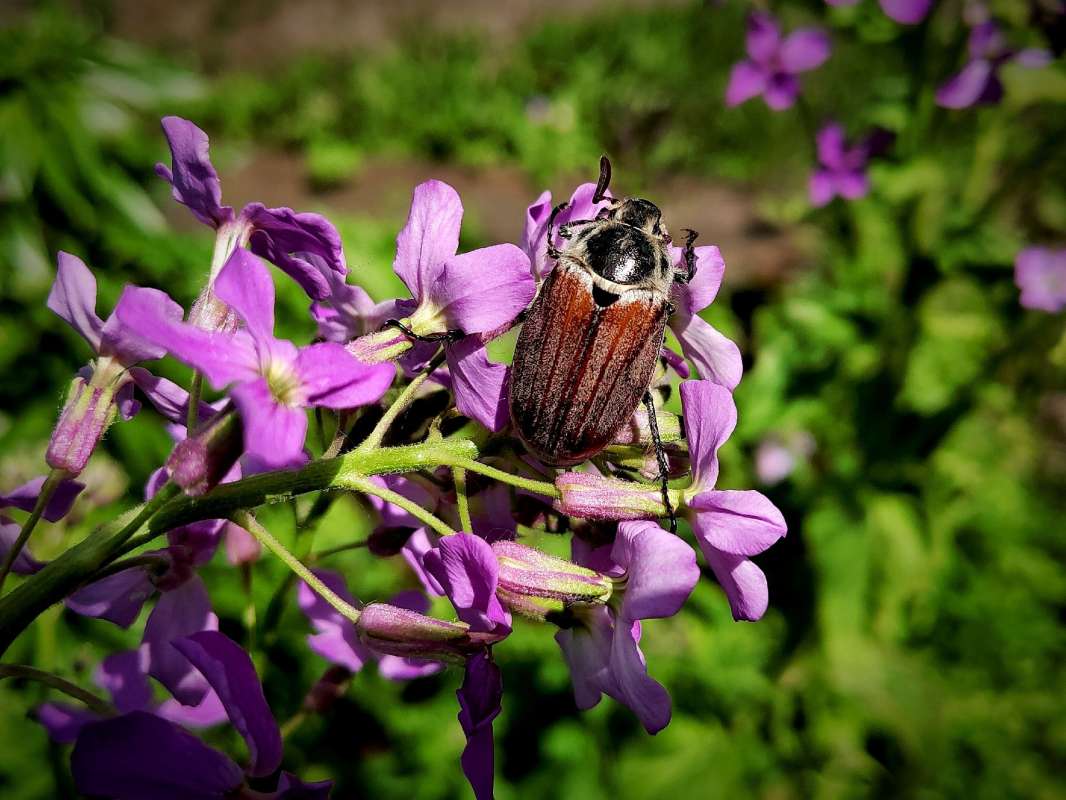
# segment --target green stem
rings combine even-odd
[[[86,577],[97,571],[116,558],[125,542],[178,493],[178,486],[168,482],[148,502],[130,510],[112,522],[103,526],[83,541],[43,567],[40,571],[23,582],[14,590],[0,599],[0,657],[18,635],[51,605],[60,601],[83,583]]]
[[[361,444],[356,448],[356,452],[363,452],[380,447],[386,433],[396,419],[412,402],[417,392],[433,371],[443,363],[445,357],[443,348],[419,375],[413,378],[387,410],[371,432]]]
[[[242,511],[233,515],[233,521],[250,532],[269,550],[286,564],[286,566],[332,607],[354,624],[358,622],[360,611],[337,595],[318,578],[249,513]]]
[[[375,496],[389,503],[403,509],[438,533],[447,536],[457,532],[433,514],[397,492],[374,484],[367,477],[349,476],[345,481],[344,487]]]
[[[48,504],[59,485],[66,476],[66,472],[62,470],[52,469],[42,486],[36,502],[29,516],[23,525],[15,542],[8,552],[0,568],[0,592],[2,592],[3,585],[15,562],[25,546]]]
[[[62,692],[84,703],[89,710],[101,715],[110,716],[115,713],[115,709],[103,699],[73,683],[51,673],[27,665],[18,665],[0,664],[0,679],[7,678],[26,679],[35,681]]]
[[[474,460],[466,458],[461,458],[450,464],[453,468],[458,467],[472,471],[519,488],[554,498],[560,497],[560,493],[553,483],[530,479],[511,474]]]
[[[458,511],[461,527],[464,531],[473,532],[473,527],[470,513],[469,500],[467,492],[466,479],[466,470],[460,467],[454,467],[452,471],[456,494]]]
[[[198,370],[194,370],[191,381],[188,399],[186,422],[187,435],[191,436],[193,432],[199,424],[199,405],[202,394],[203,382],[203,374]]]
[[[359,540],[317,551],[307,557],[311,562],[316,562],[330,556],[355,549],[360,549],[368,546],[368,540]]]

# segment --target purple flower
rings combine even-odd
[[[819,207],[826,205],[836,196],[851,200],[863,197],[869,192],[869,181],[865,170],[870,158],[884,150],[891,141],[891,135],[879,130],[871,134],[859,142],[848,146],[843,128],[838,123],[828,123],[817,133],[817,152],[820,165],[810,178],[809,195],[812,204]]]
[[[812,435],[805,431],[798,431],[785,437],[771,436],[760,442],[755,455],[755,471],[762,484],[772,485],[785,480],[799,464],[808,460],[816,449],[816,443]]]
[[[933,0],[879,0],[879,4],[885,14],[895,21],[907,25],[915,25],[922,21],[928,13],[932,5]],[[833,6],[853,6],[860,0],[826,0],[827,4]]]
[[[274,287],[265,265],[256,256],[238,248],[217,278],[214,289],[218,297],[235,311],[246,327],[234,333],[207,331],[180,321],[169,310],[177,305],[158,290],[127,287],[116,312],[129,327],[202,372],[216,389],[232,385],[230,393],[243,421],[245,450],[257,464],[271,469],[301,464],[307,427],[306,406],[345,409],[376,402],[388,388],[395,374],[391,365],[367,365],[347,353],[341,345],[326,342],[298,348],[289,341],[274,338]]]
[[[670,316],[669,324],[680,344],[685,357],[696,367],[701,378],[720,384],[732,391],[740,381],[743,371],[743,362],[737,345],[700,317],[699,313],[711,305],[719,290],[724,275],[725,265],[718,246],[695,247],[696,273],[688,284],[675,284],[672,297],[676,311]],[[675,267],[680,268],[683,260],[683,248],[670,247]]]
[[[1003,86],[998,74],[999,70],[1005,63],[1012,62],[1028,68],[1040,68],[1050,63],[1051,57],[1048,51],[1039,49],[1015,50],[1008,46],[998,26],[993,21],[986,21],[973,26],[968,41],[969,61],[960,72],[951,78],[937,90],[936,101],[941,106],[957,109],[978,105],[997,104],[1003,97]]]
[[[554,262],[548,255],[547,226],[553,206],[551,191],[544,191],[533,204],[528,207],[522,241],[522,247],[531,261],[532,272],[538,283],[543,281],[554,267]],[[609,191],[604,194],[606,199],[598,203],[591,202],[597,186],[592,183],[585,183],[577,187],[571,196],[566,206],[556,217],[553,244],[560,249],[565,247],[566,240],[559,236],[559,229],[571,221],[596,218],[599,211],[607,206],[612,196]]]
[[[351,673],[358,673],[368,661],[376,657],[381,675],[391,680],[407,680],[436,673],[444,667],[439,663],[377,653],[359,639],[359,632],[354,624],[321,598],[306,583],[300,582],[298,589],[298,605],[317,632],[308,636],[308,643],[311,650],[331,663],[343,667]],[[339,597],[357,608],[361,606],[351,595],[340,574],[326,570],[316,570],[315,575]],[[408,591],[397,595],[389,601],[390,605],[423,614],[429,610],[429,601],[420,592]]]
[[[649,733],[656,733],[668,724],[671,714],[671,700],[665,689],[648,675],[646,662],[640,650],[641,620],[671,617],[680,610],[700,577],[694,551],[680,539],[651,522],[622,522],[609,557],[616,574],[617,588],[608,606],[592,606],[574,613],[574,626],[557,632],[556,637],[570,669],[577,706],[582,709],[592,708],[604,693],[631,708]],[[575,560],[596,568],[604,567],[602,554],[585,554],[583,543],[575,538]]]
[[[764,614],[768,603],[768,592],[765,576],[749,557],[762,552],[787,533],[786,523],[780,512],[768,498],[756,491],[719,490],[715,488],[719,470],[717,452],[736,426],[736,407],[731,394],[721,386],[705,381],[688,381],[681,384],[681,396],[692,468],[692,484],[685,492],[688,508],[688,516],[701,549],[728,597],[735,620],[757,620]]]
[[[1057,250],[1041,247],[1029,247],[1019,253],[1015,261],[1015,282],[1021,291],[1020,302],[1023,307],[1055,313],[1066,307],[1066,248]]]
[[[760,95],[771,109],[778,111],[791,107],[800,91],[799,74],[817,68],[827,60],[830,54],[829,36],[819,28],[801,28],[783,38],[775,17],[765,13],[755,12],[749,16],[746,44],[748,58],[734,65],[726,92],[726,105],[732,107]]]
[[[236,215],[230,206],[222,206],[220,180],[209,158],[209,141],[207,135],[192,122],[175,116],[167,116],[161,122],[172,153],[172,168],[158,163],[155,171],[171,185],[174,199],[186,206],[201,222],[218,230],[216,265],[211,278],[215,277],[233,249],[248,244],[253,252],[275,264],[295,279],[313,299],[321,300],[329,297],[332,277],[339,276],[342,280],[347,271],[340,236],[332,224],[321,215],[296,212],[288,208],[268,208],[260,203],[249,203]]]
[[[140,710],[85,725],[79,733],[71,758],[72,773],[79,793],[127,800],[216,800],[239,795],[247,785],[246,778],[263,778],[274,774],[283,759],[281,733],[270,711],[250,658],[239,646],[220,633],[209,631],[192,635],[175,642],[176,648],[216,693],[231,723],[247,744],[248,766],[243,770],[227,756],[206,745],[173,722]],[[275,791],[256,794],[264,798],[327,798],[330,783],[304,784],[283,772]]]
[[[61,480],[43,510],[42,517],[51,522],[57,522],[68,514],[77,496],[86,487],[82,483],[72,480]],[[46,476],[39,476],[16,488],[6,495],[0,495],[0,509],[15,507],[28,513],[36,506],[40,492],[46,480]],[[4,514],[0,514],[0,563],[4,560],[20,535],[22,525]],[[11,566],[11,571],[18,575],[29,575],[38,571],[45,565],[34,557],[27,547],[23,547]]]

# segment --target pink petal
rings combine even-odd
[[[457,408],[462,414],[475,420],[496,434],[509,424],[508,396],[509,368],[505,365],[490,361],[484,346],[478,336],[467,336],[447,348],[446,355]]]
[[[194,576],[179,588],[162,594],[145,625],[142,641],[142,652],[148,666],[148,673],[162,683],[178,701],[186,705],[195,705],[201,702],[208,690],[208,685],[204,678],[172,644],[176,640],[200,631],[218,629],[218,618],[212,611],[205,587],[198,576]]]
[[[812,70],[820,66],[829,58],[831,51],[830,38],[826,32],[817,28],[800,28],[788,35],[782,43],[779,54],[780,63],[785,72],[796,73]]]
[[[760,568],[746,557],[723,553],[712,548],[701,541],[701,548],[707,561],[727,596],[735,620],[755,621],[763,616],[768,606],[768,588],[765,575]]]
[[[638,717],[649,734],[655,734],[667,726],[671,717],[671,699],[664,687],[648,675],[646,662],[639,648],[637,636],[633,631],[634,623],[627,624],[623,617],[616,622],[610,656],[611,671],[621,693],[621,699]]]
[[[845,154],[846,146],[845,133],[843,127],[836,123],[830,123],[821,128],[816,137],[818,159],[821,164],[833,171],[843,169],[845,165]]]
[[[265,468],[277,469],[301,465],[307,460],[303,450],[307,427],[307,416],[304,410],[283,405],[274,400],[265,379],[259,378],[254,381],[238,384],[231,391],[231,396],[242,419],[246,452]]]
[[[104,322],[97,315],[95,309],[97,289],[95,278],[82,260],[71,254],[61,251],[58,255],[58,265],[56,278],[50,291],[47,301],[47,307],[63,319],[88,342],[94,351],[99,351]]]
[[[938,88],[936,95],[936,102],[943,107],[958,109],[965,108],[973,105],[979,101],[993,79],[994,69],[990,61],[982,59],[969,62],[960,72]]]
[[[741,61],[734,65],[731,72],[725,95],[725,102],[728,107],[733,107],[761,94],[766,90],[767,80],[767,74],[763,68],[751,61]]]
[[[692,279],[687,285],[675,284],[672,298],[678,307],[691,314],[695,314],[711,305],[718,293],[724,276],[725,263],[718,247],[713,245],[695,247],[696,271]],[[683,247],[671,246],[670,251],[675,269],[683,272],[685,268],[683,256]]]
[[[468,334],[490,332],[512,321],[532,300],[536,291],[536,285],[530,270],[529,258],[518,248],[510,244],[501,244],[452,257],[442,264],[426,288],[423,299],[441,311],[447,330],[461,330]]]
[[[244,322],[248,330],[256,340],[273,337],[274,324],[275,288],[269,270],[259,257],[242,248],[237,248],[231,255],[215,280],[214,290],[218,298],[234,309]]]
[[[210,160],[208,136],[189,120],[174,116],[163,117],[162,126],[171,151],[173,170],[162,164],[157,164],[156,172],[172,185],[172,193],[175,200],[184,205],[203,223],[216,228],[233,218],[232,208],[221,205],[221,189],[218,176]]]
[[[799,82],[793,75],[778,73],[769,78],[763,96],[768,107],[776,111],[781,111],[791,107],[799,93]]]
[[[397,249],[393,268],[415,298],[421,300],[440,267],[457,252],[463,211],[462,203],[456,191],[450,185],[432,179],[415,187],[407,221],[397,238]]]
[[[932,4],[932,0],[879,0],[880,5],[885,14],[897,22],[908,25],[915,25],[922,21],[928,13]]]
[[[680,610],[698,581],[700,574],[693,549],[680,538],[664,530],[653,522],[620,522],[611,555],[612,560],[626,569],[627,581],[620,614],[628,620],[671,617]]]
[[[757,491],[717,490],[708,490],[695,497],[688,505],[696,512],[693,526],[698,539],[719,551],[733,555],[752,556],[763,552],[787,533],[787,527],[783,515],[770,500]]]
[[[764,63],[773,59],[778,53],[779,46],[781,42],[780,31],[778,24],[774,17],[766,13],[754,12],[748,18],[746,37],[746,49],[749,56],[757,62]]]
[[[820,207],[827,205],[832,200],[836,193],[836,183],[833,174],[825,170],[817,170],[810,176],[808,192],[810,200],[813,206]]]
[[[740,382],[743,372],[743,363],[738,346],[698,316],[685,314],[678,312],[671,317],[670,324],[681,345],[684,354],[696,367],[700,377],[720,384],[731,390]]]
[[[382,397],[394,380],[396,369],[392,363],[366,364],[349,353],[342,345],[330,341],[301,348],[296,360],[296,368],[307,395],[306,405],[339,409],[349,409],[373,403]]]
[[[733,432],[737,421],[737,410],[731,392],[722,386],[710,381],[684,381],[680,387],[686,434],[692,467],[693,485],[707,489],[715,485],[719,470],[717,451]]]

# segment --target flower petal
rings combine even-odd
[[[1015,262],[1015,282],[1021,291],[1020,302],[1023,307],[1055,313],[1066,307],[1066,249],[1055,250],[1041,247],[1031,247],[1023,250],[1017,255]]]
[[[510,414],[507,401],[510,369],[505,365],[490,361],[479,336],[467,336],[446,348],[446,356],[455,396],[456,408],[464,415],[475,420],[496,434],[509,424]]]
[[[159,717],[139,710],[125,715],[92,723],[84,727],[71,755],[71,769],[76,787],[82,795],[129,800],[218,800],[231,795],[244,781],[243,773],[233,761],[175,725]]]
[[[737,63],[732,67],[725,95],[725,102],[728,107],[733,107],[761,94],[765,91],[767,83],[767,73],[762,67],[751,61],[742,61]]]
[[[737,409],[731,393],[723,387],[710,381],[684,381],[680,387],[686,434],[692,466],[692,485],[702,488],[711,488],[715,485],[719,471],[717,451],[730,436],[735,428],[737,419]]]
[[[274,324],[275,287],[268,269],[261,259],[244,248],[237,248],[232,253],[219,273],[214,284],[214,291],[218,298],[234,309],[244,322],[248,330],[257,341],[273,339]]]
[[[407,221],[397,238],[397,248],[393,269],[416,299],[421,300],[444,263],[457,252],[463,209],[458,193],[446,183],[430,179],[415,188]]]
[[[490,332],[509,324],[532,300],[536,290],[528,257],[517,247],[511,244],[499,244],[448,258],[426,283],[421,301],[428,304],[442,320],[445,330],[461,330],[468,334]]]
[[[576,706],[583,711],[598,705],[603,693],[617,697],[620,692],[610,671],[610,657],[613,632],[613,623],[606,607],[595,607],[584,616],[582,625],[558,631],[555,638],[562,651],[570,672]]]
[[[768,498],[755,490],[708,490],[698,495],[688,503],[696,512],[693,526],[698,538],[716,549],[726,553],[749,556],[763,552],[787,534],[787,525],[782,514]]]
[[[269,469],[278,469],[299,466],[307,460],[303,449],[308,424],[306,412],[301,408],[294,408],[278,403],[273,397],[266,380],[260,378],[253,381],[236,385],[231,390],[231,396],[240,414],[243,426],[246,453],[256,459],[257,464]]]
[[[611,648],[610,668],[621,694],[620,700],[635,713],[649,734],[654,734],[666,727],[671,717],[671,699],[665,688],[648,675],[646,663],[638,644],[639,634],[639,622],[630,622],[622,618],[616,622]]]
[[[22,525],[0,514],[0,559],[4,559],[19,537]],[[11,571],[17,575],[31,575],[43,568],[44,563],[34,557],[28,547],[24,546],[12,564]]]
[[[251,563],[258,560],[262,551],[262,545],[252,534],[242,527],[228,521],[224,527],[226,560],[232,565],[239,565]]]
[[[174,116],[163,117],[162,124],[172,155],[172,169],[157,163],[156,173],[171,184],[174,199],[188,208],[201,222],[216,228],[233,218],[232,208],[221,205],[221,189],[218,176],[210,160],[208,136],[190,121]]]
[[[698,316],[678,312],[671,317],[670,324],[681,345],[683,353],[695,366],[701,378],[715,382],[732,391],[739,383],[743,374],[743,362],[738,346],[711,325]]]
[[[425,528],[419,528],[412,533],[401,548],[401,554],[428,594],[435,596],[445,596],[445,590],[433,575],[426,570],[425,555],[435,548],[435,542]]]
[[[626,569],[627,580],[620,613],[623,618],[629,620],[671,617],[679,611],[696,585],[700,574],[694,550],[680,538],[664,530],[653,522],[620,522],[611,555],[613,561]]]
[[[679,308],[691,314],[695,314],[711,305],[718,293],[724,276],[725,263],[718,247],[713,245],[695,247],[696,270],[689,284],[675,284],[673,292],[673,300]],[[675,269],[684,270],[682,247],[671,246],[670,251]]]
[[[212,611],[206,589],[198,576],[194,576],[175,590],[163,593],[146,622],[141,646],[148,665],[148,673],[162,683],[179,702],[190,706],[200,704],[208,690],[208,685],[204,678],[174,646],[174,641],[204,630],[214,631],[218,630],[218,618]]]
[[[66,606],[72,611],[83,616],[105,619],[123,628],[128,628],[137,618],[145,602],[156,590],[147,570],[142,567],[133,567],[89,584],[76,591],[66,599]]]
[[[784,73],[776,73],[769,78],[763,96],[768,107],[775,111],[781,111],[790,108],[793,104],[800,91],[799,81],[793,75]]]
[[[990,61],[983,59],[977,59],[969,62],[960,72],[938,88],[936,95],[936,102],[943,107],[958,109],[965,108],[973,105],[979,101],[993,80],[994,74],[994,67]]]
[[[720,552],[701,540],[700,545],[706,559],[727,596],[735,620],[756,621],[763,616],[768,606],[768,589],[765,573],[747,557]]]
[[[396,492],[431,513],[436,507],[440,498],[419,482],[403,475],[370,476],[369,481],[377,486]],[[374,496],[368,496],[367,500],[379,515],[382,527],[391,528],[401,527],[415,529],[424,524],[405,510]]]
[[[282,772],[278,785],[277,791],[264,796],[262,800],[329,800],[331,790],[334,781],[328,780],[313,782],[305,782],[288,772]]]
[[[348,273],[340,235],[331,222],[319,214],[296,212],[287,207],[269,208],[260,203],[251,203],[242,210],[242,216],[249,220],[254,227],[249,243],[252,252],[275,264],[294,279],[313,300],[326,300],[331,294],[330,273],[342,278]]]
[[[367,364],[350,354],[342,345],[332,342],[323,342],[301,348],[296,359],[296,368],[307,395],[306,405],[338,409],[348,409],[370,404],[380,399],[392,384],[397,371],[392,363]]]
[[[932,0],[879,0],[879,4],[885,14],[898,23],[909,25],[915,25],[922,21],[928,13],[932,4]]]
[[[838,173],[836,177],[836,183],[840,195],[846,199],[853,200],[864,197],[869,191],[869,181],[867,176],[863,170],[853,170]]]
[[[492,723],[501,710],[502,692],[502,680],[499,668],[494,664],[487,652],[482,652],[468,659],[462,685],[456,692],[460,705],[458,718],[467,740],[461,759],[461,765],[477,800],[493,800],[494,750]]]
[[[802,28],[794,31],[785,38],[781,45],[779,53],[780,64],[785,71],[791,73],[797,73],[812,70],[820,66],[829,58],[831,51],[831,45],[829,36],[824,30],[817,28]]]
[[[51,522],[57,522],[68,514],[78,494],[85,488],[85,484],[67,479],[60,482],[43,510],[42,517]],[[36,504],[47,476],[38,476],[4,495],[0,495],[0,508],[14,507],[27,512],[32,511]]]
[[[58,265],[56,278],[50,291],[47,301],[48,308],[58,315],[86,340],[95,352],[99,351],[104,323],[95,312],[97,288],[95,278],[82,260],[71,254],[62,251],[58,252]]]
[[[370,658],[370,652],[359,639],[355,626],[315,592],[305,583],[301,581],[298,588],[298,605],[318,633],[307,637],[311,650],[331,663],[344,667],[354,673],[359,672]],[[342,576],[338,573],[326,570],[317,570],[313,573],[330,589],[349,604],[360,607],[349,591]]]
[[[846,137],[843,127],[836,123],[830,123],[821,128],[816,136],[816,143],[818,159],[821,164],[834,172],[845,168]]]
[[[61,702],[45,702],[33,710],[33,718],[44,727],[50,739],[54,742],[60,744],[70,744],[75,742],[85,726],[101,719],[100,715],[81,707]]]
[[[481,538],[465,532],[440,538],[436,547],[425,554],[423,561],[426,570],[436,579],[451,601],[460,620],[466,622],[474,632],[492,632],[500,628],[509,629],[511,624],[510,615],[503,608],[496,596],[498,573],[498,563],[490,545]]]
[[[237,380],[250,379],[258,374],[258,360],[250,338],[246,335],[234,335],[206,331],[174,319],[173,312],[174,303],[166,294],[156,289],[127,286],[115,308],[115,314],[131,331],[151,343],[164,348],[176,358],[203,372],[214,388],[220,389]]]
[[[99,665],[94,675],[94,682],[109,693],[116,708],[122,713],[138,710],[147,710],[152,704],[152,690],[142,664],[141,654],[136,650],[128,650],[109,655]]]
[[[282,742],[280,730],[269,709],[257,674],[249,656],[241,647],[224,635],[216,631],[203,631],[182,639],[175,640],[173,644],[204,677],[220,698],[234,727],[245,740],[251,757],[247,773],[257,777],[269,775],[279,767],[282,756]]]
[[[826,170],[817,170],[811,174],[808,188],[809,198],[812,205],[816,207],[822,207],[828,204],[836,194],[836,182],[833,174]]]
[[[746,36],[746,49],[749,56],[757,62],[764,63],[770,61],[777,55],[781,41],[780,30],[776,19],[768,13],[754,12],[748,18]]]

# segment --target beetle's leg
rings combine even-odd
[[[556,248],[553,241],[554,237],[554,226],[555,220],[558,214],[569,206],[569,200],[555,206],[550,215],[547,228],[547,253],[549,257],[558,260],[562,252]]]
[[[395,328],[401,331],[410,339],[421,342],[452,342],[457,341],[465,335],[461,330],[451,330],[442,333],[426,334],[421,334],[415,333],[412,329],[396,319],[389,319],[384,323],[383,328]]]
[[[590,224],[601,220],[596,219],[585,219],[581,220],[574,220],[559,227],[559,237],[566,239],[570,239],[571,235],[571,229],[575,227]]]
[[[699,234],[695,231],[686,228],[682,230],[686,235],[683,252],[683,259],[685,267],[685,273],[674,278],[680,283],[685,284],[690,283],[695,275],[696,269],[696,260],[695,249],[693,245]]]
[[[655,448],[661,486],[662,498],[670,520],[670,533],[677,533],[677,523],[676,514],[669,496],[669,467],[667,458],[658,429],[655,407],[651,392],[647,391],[642,398],[648,414],[650,432]]]

